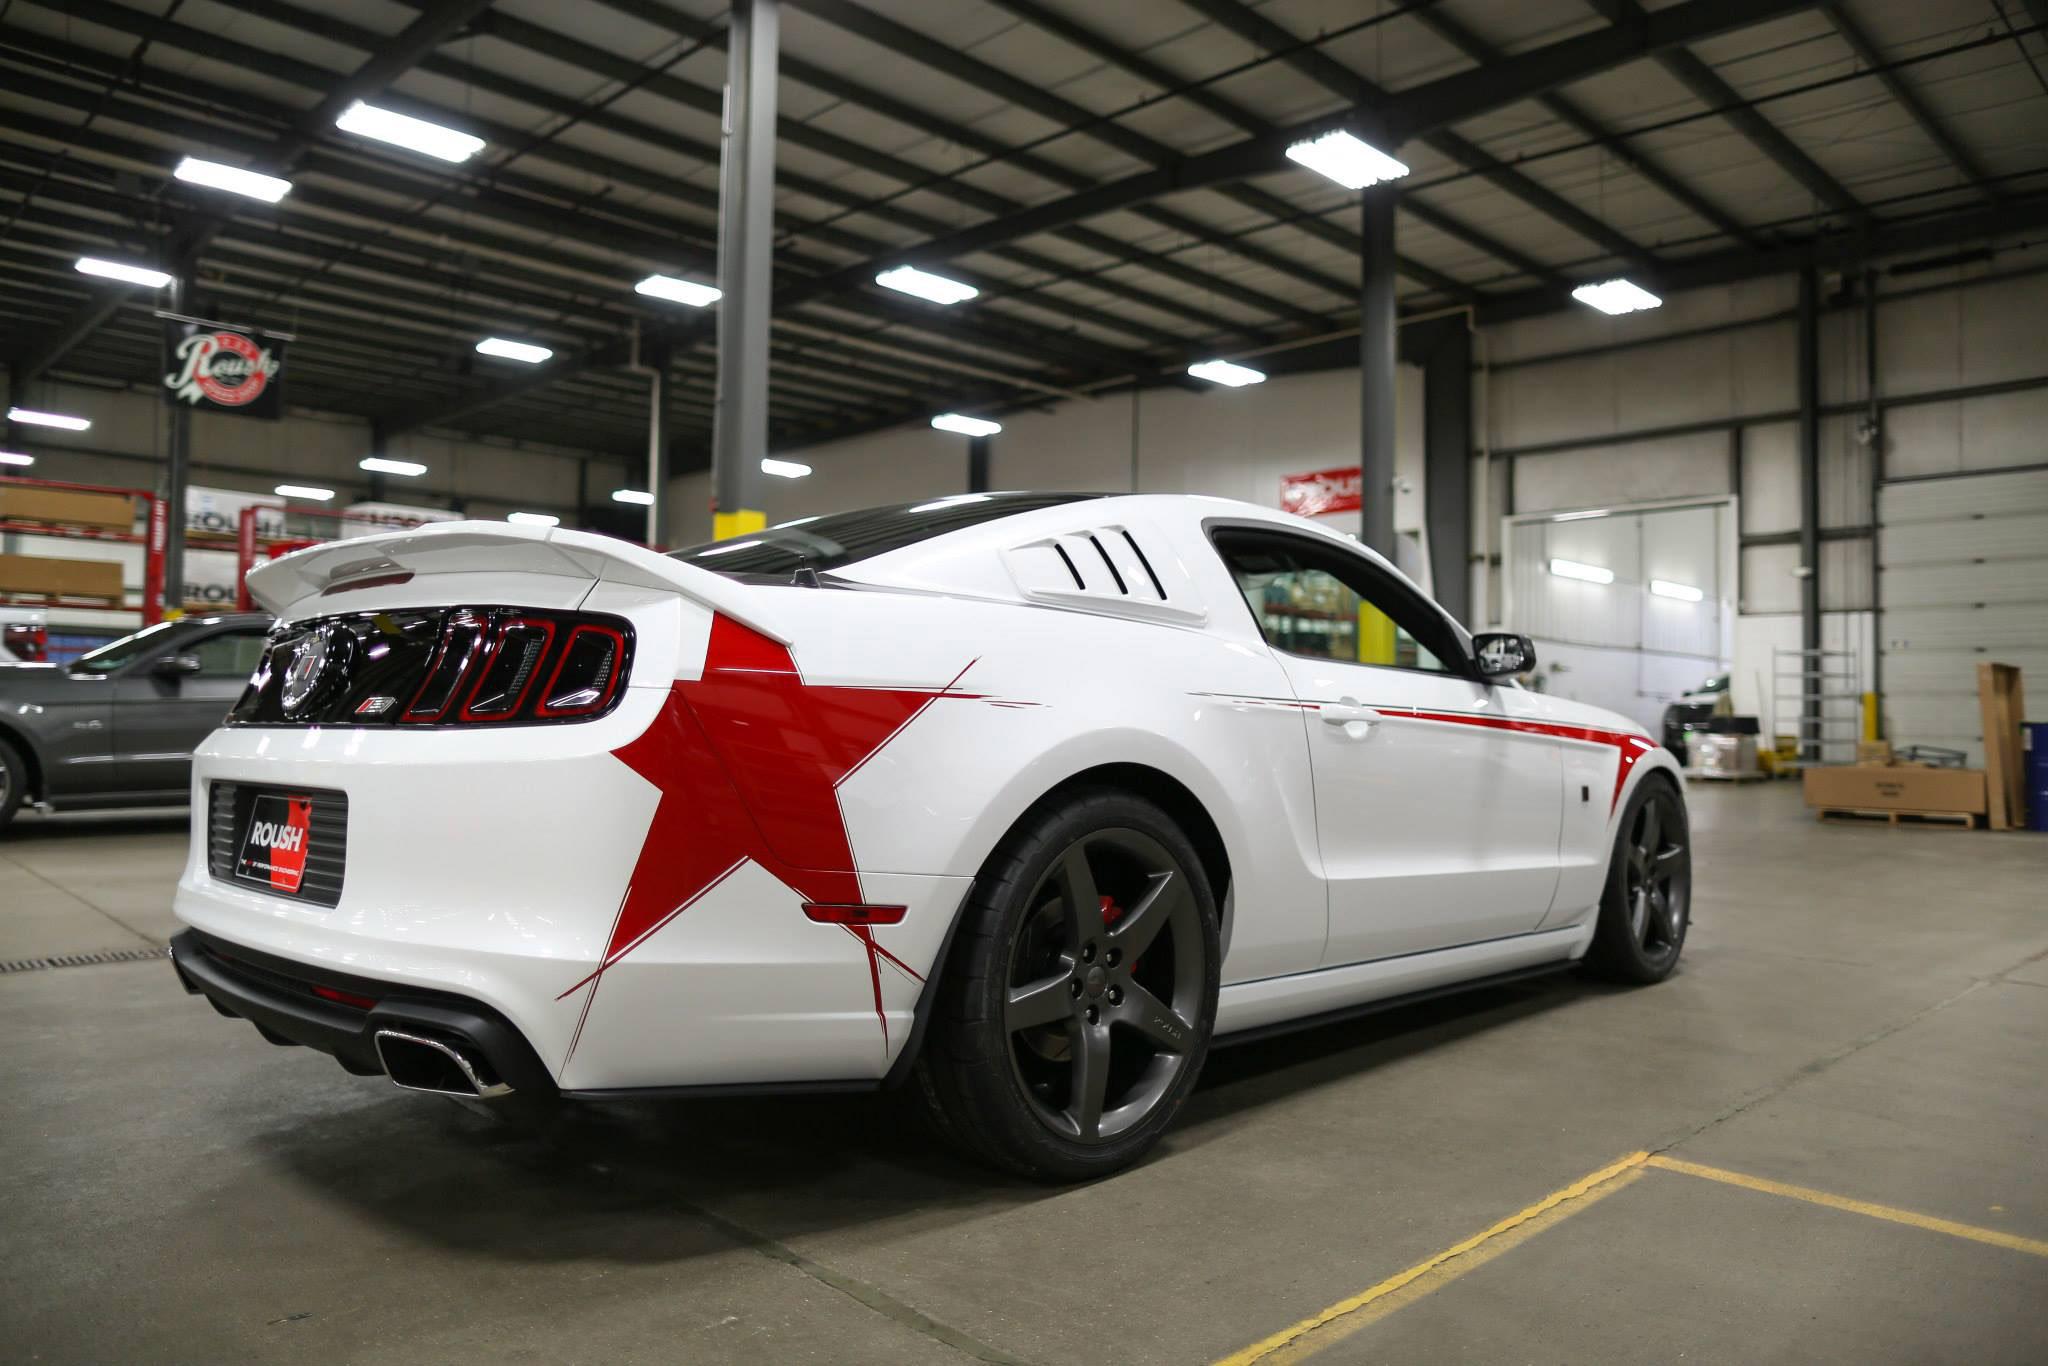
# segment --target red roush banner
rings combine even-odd
[[[1331,513],[1361,510],[1361,469],[1357,466],[1301,474],[1282,476],[1280,509],[1298,515],[1311,517]]]
[[[185,322],[165,322],[167,369],[163,377],[167,401],[201,410],[241,414],[275,420],[283,415],[281,376],[284,363],[284,342],[275,338]]]

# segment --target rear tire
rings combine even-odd
[[[1079,791],[1036,810],[1001,844],[975,882],[948,960],[915,1076],[940,1132],[971,1156],[1032,1179],[1059,1183],[1101,1177],[1138,1161],[1172,1123],[1199,1076],[1213,1028],[1221,966],[1216,904],[1196,850],[1172,819],[1152,802],[1121,790]]]
[[[8,740],[0,738],[0,830],[9,824],[27,796],[29,773],[27,762],[18,749]]]
[[[1690,848],[1687,810],[1675,784],[1658,772],[1643,777],[1625,806],[1613,848],[1595,936],[1586,958],[1586,969],[1600,977],[1625,984],[1651,984],[1668,977],[1677,964],[1690,923]]]

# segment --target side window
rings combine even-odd
[[[1215,532],[1214,542],[1267,642],[1275,648],[1310,657],[1463,676],[1466,672],[1457,639],[1438,615],[1364,559],[1291,533],[1225,528]]]
[[[198,658],[201,665],[199,677],[233,678],[247,680],[262,659],[268,637],[263,631],[231,631],[211,635],[198,642],[185,652]]]

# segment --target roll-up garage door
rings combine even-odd
[[[1886,734],[1895,744],[1931,744],[1966,750],[1973,765],[1983,762],[1975,664],[1992,660],[2022,667],[2040,715],[2048,692],[2048,468],[1907,480],[1885,484],[1880,491],[1880,625]]]

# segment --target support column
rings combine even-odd
[[[670,393],[671,350],[665,345],[652,347],[646,360],[650,373],[647,472],[647,489],[654,499],[646,508],[645,543],[658,551],[668,549],[669,529],[666,496],[669,474],[667,415]]]
[[[1424,466],[1425,515],[1435,600],[1456,618],[1472,626],[1471,580],[1472,340],[1465,316],[1445,318],[1425,357]]]
[[[992,438],[984,436],[970,438],[968,449],[967,491],[971,493],[985,492],[989,491],[989,469]]]
[[[1802,670],[1809,673],[1820,671],[1822,640],[1820,603],[1818,334],[1819,324],[1818,278],[1815,269],[1809,266],[1800,272],[1797,317],[1797,358],[1801,603]],[[1821,678],[1805,677],[1801,721],[1802,757],[1812,763],[1821,759]]]
[[[163,579],[162,598],[163,620],[175,620],[183,616],[185,604],[185,556],[190,455],[191,407],[180,400],[168,403],[165,490],[166,531],[163,554]],[[166,290],[168,312],[180,314],[190,313],[197,305],[192,296],[193,263],[187,260],[172,262],[172,279]],[[168,355],[162,368],[166,373],[170,368]]]
[[[1361,459],[1362,542],[1391,561],[1396,559],[1394,532],[1396,325],[1395,314],[1394,195],[1385,188],[1366,190],[1362,197],[1362,277],[1360,311],[1362,392]]]
[[[722,296],[718,306],[718,358],[713,451],[714,539],[758,531],[765,523],[761,461],[767,454],[767,402],[779,28],[779,0],[733,0],[730,22],[721,163],[718,281]]]

